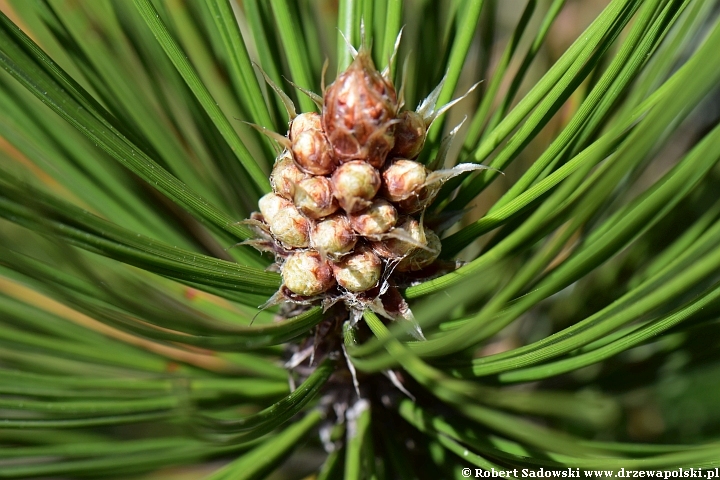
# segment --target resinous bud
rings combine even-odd
[[[386,200],[382,199],[375,199],[370,206],[366,209],[356,213],[348,215],[349,221],[354,231],[363,236],[374,236],[384,234],[394,227],[398,219],[398,213],[394,206]]]
[[[426,245],[427,249],[415,248],[397,264],[396,270],[401,272],[406,271],[418,271],[430,265],[436,260],[440,253],[441,249],[441,242],[437,234],[426,227],[424,231],[426,239]]]
[[[342,287],[351,292],[359,293],[371,289],[377,285],[381,277],[383,264],[381,259],[373,252],[369,249],[364,248],[359,250],[344,257],[333,265],[333,271],[338,284]]]
[[[309,234],[311,223],[309,219],[302,215],[292,202],[287,201],[279,211],[270,219],[266,218],[266,222],[269,226],[273,237],[289,248],[304,248],[309,246]]]
[[[396,159],[383,171],[383,194],[403,212],[409,214],[417,212],[429,205],[436,196],[441,184],[437,182],[430,185],[426,185],[427,177],[431,172],[419,162],[405,159]]]
[[[328,175],[335,169],[336,162],[332,154],[332,149],[322,129],[319,113],[306,113],[296,117],[291,124],[290,131],[291,150],[296,163],[303,171],[315,175]]]
[[[312,247],[322,253],[332,258],[337,258],[351,251],[357,243],[357,237],[351,226],[347,217],[342,214],[335,214],[317,222],[311,230],[310,237]]]
[[[322,124],[335,156],[341,163],[353,160],[363,160],[378,168],[382,166],[388,153],[394,145],[393,130],[397,122],[396,117],[398,107],[396,93],[393,85],[378,72],[373,63],[369,53],[365,48],[361,48],[351,65],[342,73],[337,78],[325,91],[322,118]]]
[[[398,116],[399,123],[395,127],[394,134],[395,140],[394,145],[390,153],[390,157],[397,157],[410,159],[415,158],[420,154],[424,145],[427,131],[424,119],[421,115],[413,111],[403,111]]]
[[[382,181],[379,171],[367,163],[362,161],[353,161],[343,164],[337,168],[333,174],[331,179],[335,195],[340,205],[346,212],[351,213],[360,211],[368,207],[380,188]]]
[[[278,158],[273,168],[270,178],[270,182],[274,192],[278,195],[292,201],[295,191],[295,186],[309,176],[298,168],[293,159],[292,153],[286,149]]]
[[[334,286],[335,282],[332,267],[328,261],[323,259],[317,252],[310,251],[294,252],[288,257],[283,265],[281,270],[284,286],[297,295],[306,296],[313,296],[318,295],[328,290]]]
[[[334,197],[332,184],[327,178],[319,176],[314,176],[305,179],[298,183],[295,188],[294,199],[295,206],[305,215],[313,219],[319,219],[335,212],[338,208],[338,203]]]

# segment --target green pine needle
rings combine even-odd
[[[366,479],[463,478],[463,469],[650,470],[720,467],[719,355],[720,281],[720,130],[718,112],[720,29],[717,2],[690,0],[527,1],[233,0],[9,0],[0,7],[0,478],[53,478]],[[363,33],[374,63],[404,88],[405,109],[413,109],[444,79],[436,106],[441,107],[481,81],[473,93],[431,125],[421,160],[431,162],[446,135],[466,116],[445,164],[481,163],[492,168],[447,180],[422,219],[442,236],[442,254],[432,273],[398,285],[426,339],[420,340],[412,320],[389,321],[368,310],[353,326],[341,305],[279,306],[274,302],[283,277],[269,267],[274,260],[242,243],[257,236],[249,217],[270,187],[268,176],[280,147],[243,121],[286,135],[289,121],[283,102],[263,77],[284,89],[300,113],[319,110],[303,89],[318,93],[351,63]],[[402,30],[397,59],[389,63]]]

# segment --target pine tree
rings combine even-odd
[[[0,478],[342,478],[354,479],[469,478],[494,470],[660,470],[720,467],[717,340],[720,307],[720,132],[717,109],[720,80],[718,3],[711,0],[609,0],[569,45],[552,48],[553,33],[576,12],[592,11],[597,2],[464,0],[295,0],[7,0],[0,8]],[[508,11],[517,19],[509,30],[500,23]],[[351,112],[352,97],[363,107]]]

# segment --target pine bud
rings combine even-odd
[[[391,157],[397,157],[410,159],[415,158],[420,154],[425,142],[427,129],[423,117],[419,114],[413,111],[403,111],[397,116],[400,121],[396,126],[394,132],[395,142],[390,154]]]
[[[318,252],[306,251],[292,253],[282,266],[282,275],[284,286],[294,293],[303,296],[314,296],[329,290],[335,284],[335,280],[333,276],[333,270],[329,262],[322,259]]]
[[[415,161],[403,159],[396,159],[383,171],[384,186],[384,194],[391,202],[399,202],[417,193],[422,187],[426,180],[428,172],[424,165]]]
[[[298,137],[297,136],[303,132],[315,130],[322,130],[321,116],[318,113],[312,112],[302,113],[296,116],[292,121],[289,132],[289,137],[291,141]]]
[[[291,151],[285,150],[278,158],[274,166],[270,177],[270,181],[274,192],[278,195],[292,201],[295,191],[295,186],[309,176],[299,169],[295,163]]]
[[[291,207],[293,203],[273,193],[268,193],[262,197],[258,202],[259,208],[265,222],[269,224],[274,219],[278,212],[285,208]]]
[[[376,286],[381,277],[382,271],[382,262],[380,258],[370,250],[365,248],[344,257],[333,265],[333,271],[338,284],[350,292],[362,292],[370,289]]]
[[[395,90],[391,82],[385,80],[375,67],[369,54],[365,49],[361,49],[350,66],[325,90],[322,123],[335,156],[341,163],[353,160],[363,160],[378,168],[382,166],[388,153],[394,145],[393,130],[396,122],[397,99]]]
[[[331,182],[327,178],[319,176],[314,176],[303,180],[295,186],[294,202],[297,208],[305,215],[313,219],[318,219],[334,213],[338,208],[338,204],[333,194],[333,188]]]
[[[370,205],[373,198],[377,193],[381,185],[382,180],[378,171],[373,167],[367,163],[362,161],[353,161],[344,164],[337,168],[332,176],[332,183],[335,195],[338,200],[340,205],[346,212],[350,213],[357,212],[366,208]]]
[[[309,233],[311,221],[301,214],[297,208],[291,202],[287,201],[287,204],[283,204],[282,208],[273,215],[270,219],[265,218],[266,221],[274,238],[290,248],[304,248],[309,246]]]
[[[402,211],[409,214],[422,210],[435,198],[441,184],[437,182],[430,185],[426,185],[427,177],[431,172],[419,162],[403,159],[396,159],[383,171],[384,189],[383,194]]]
[[[312,247],[324,254],[332,258],[336,258],[351,251],[354,247],[357,241],[357,237],[351,228],[350,223],[346,216],[342,214],[336,214],[316,223],[311,230],[310,238]]]
[[[328,175],[336,168],[336,162],[332,154],[332,149],[322,129],[319,113],[306,113],[297,116],[293,121],[290,128],[291,149],[296,163],[303,171],[315,175]]]
[[[418,220],[408,216],[404,216],[399,219],[396,228],[390,233],[401,233],[397,237],[371,243],[374,251],[383,258],[392,259],[401,259],[407,256],[420,245],[425,245],[426,241],[423,228]]]
[[[389,202],[383,199],[375,199],[368,208],[362,211],[348,216],[352,228],[359,234],[365,236],[371,236],[383,234],[387,232],[394,227],[398,219],[398,213],[394,206]]]
[[[288,200],[292,200],[295,193],[295,185],[308,178],[308,174],[298,168],[293,159],[292,152],[285,150],[280,155],[275,162],[270,178],[270,183],[275,193]]]
[[[425,227],[424,231],[427,244],[427,249],[415,248],[397,264],[396,270],[400,272],[407,271],[418,271],[430,265],[436,260],[440,253],[441,249],[441,242],[438,236],[431,230]]]

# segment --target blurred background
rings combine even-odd
[[[688,324],[601,363],[541,382],[522,384],[517,389],[549,388],[574,392],[606,407],[597,409],[597,418],[587,418],[588,429],[581,424],[556,422],[555,426],[600,440],[670,443],[694,443],[716,437],[720,428],[720,331],[717,305]],[[477,355],[497,353],[536,341],[560,330],[608,305],[636,279],[633,274],[684,232],[717,199],[720,188],[720,170],[716,167],[698,188],[641,239],[579,281],[536,306],[493,338]],[[463,71],[457,91],[464,92],[479,79],[490,79],[528,2],[521,0],[489,1]],[[720,120],[720,94],[716,92],[675,130],[666,144],[633,179],[634,185],[612,201],[621,203],[633,198],[667,172],[697,139]],[[569,0],[553,25],[515,99],[522,97],[610,2],[602,0]],[[500,178],[476,199],[461,226],[481,218],[501,195],[529,168],[568,122],[587,92],[581,86]],[[69,199],[77,195],[55,184],[46,172],[53,169],[51,157],[43,166],[29,152],[33,145],[16,143],[10,124],[0,132],[0,167],[34,177]],[[329,79],[336,70],[334,53],[338,3],[330,0],[299,0],[296,7],[325,26],[315,40],[320,47],[312,49],[330,57]],[[202,478],[223,463],[214,462],[197,466],[167,469],[153,474],[131,477],[145,480]],[[437,8],[436,1],[409,0],[405,9],[407,36],[415,39],[412,29],[424,29],[423,19]],[[414,45],[403,41],[399,55],[412,64],[419,52],[433,51],[433,45],[447,41],[440,32],[429,30],[419,36],[425,44]],[[270,478],[285,478],[284,472],[293,472],[321,462],[324,456],[318,448],[303,450],[302,457],[294,456]],[[444,63],[438,60],[438,71],[411,85],[406,93],[409,106],[413,107],[438,83]],[[43,46],[43,37],[33,35],[33,26],[22,12],[23,1],[0,0],[0,9]],[[468,100],[449,112],[445,130],[457,124],[476,106],[487,85],[485,80]],[[0,219],[0,229],[7,242],[22,244],[23,229]],[[483,236],[463,253],[463,259],[472,259],[504,231]],[[223,259],[232,256],[209,240],[197,237],[195,241]],[[25,297],[42,310],[57,311],[56,303],[41,304],[43,297]],[[245,132],[251,151],[262,157],[263,144]],[[248,32],[242,0],[235,4],[243,33]],[[470,303],[450,315],[458,318],[478,305]],[[91,0],[66,1],[67,8],[84,8],[83,3]],[[188,0],[168,0],[169,8],[182,8]],[[103,41],[103,30],[87,37],[86,42]],[[507,80],[521,65],[513,60],[508,68]],[[452,156],[464,155],[462,142],[456,142]],[[14,121],[0,111],[0,123]],[[236,211],[252,210],[253,206],[239,204]],[[529,40],[523,38],[519,51],[527,49]],[[549,2],[540,0],[538,9],[543,12]],[[0,292],[11,287],[0,279]],[[510,85],[502,83],[498,99]],[[531,20],[536,26],[540,19],[537,14]],[[256,46],[249,42],[251,58]],[[688,296],[678,300],[675,306],[687,300]],[[479,306],[487,298],[476,299]],[[62,64],[69,59],[56,59]],[[716,4],[713,15],[719,14]],[[190,222],[184,228],[193,229]]]

